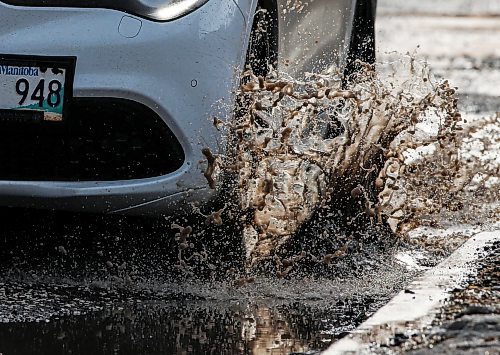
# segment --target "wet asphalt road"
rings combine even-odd
[[[305,304],[284,304],[271,306],[236,302],[231,306],[214,302],[174,301],[138,303],[134,302],[106,306],[103,310],[82,315],[64,316],[45,323],[23,323],[7,324],[0,326],[0,337],[2,341],[2,350],[4,354],[20,354],[39,353],[52,354],[67,353],[88,354],[92,353],[105,354],[115,353],[134,354],[172,354],[176,353],[207,354],[240,354],[265,352],[269,349],[275,348],[274,353],[302,352],[304,348],[323,349],[334,338],[353,328],[349,313],[332,322],[332,314],[336,311],[335,307],[317,307]],[[342,330],[329,331],[334,326]],[[353,303],[352,308],[360,306]],[[367,307],[366,302],[360,309]]]
[[[300,353],[324,349],[334,340],[344,335],[376,310],[412,276],[391,258],[380,254],[357,269],[344,268],[344,272],[337,277],[322,279],[306,275],[296,279],[257,278],[253,283],[242,286],[234,282],[234,276],[225,280],[219,276],[185,277],[174,267],[176,259],[166,221],[157,220],[6,209],[1,212],[4,217],[0,236],[0,354],[90,354],[140,354],[248,354],[271,353],[275,354]]]

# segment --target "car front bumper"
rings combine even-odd
[[[127,99],[146,105],[162,118],[179,141],[184,151],[185,161],[181,168],[167,175],[131,180],[99,181],[0,181],[0,205],[105,212],[132,213],[136,214],[169,212],[187,206],[188,202],[204,200],[212,196],[202,172],[205,166],[201,150],[207,146],[216,153],[224,145],[221,137],[213,126],[213,116],[230,117],[234,100],[234,89],[239,83],[239,72],[244,64],[249,24],[233,0],[212,0],[194,12],[173,22],[159,23],[133,17],[118,11],[105,9],[51,8],[18,7],[0,3],[0,54],[48,56],[73,56],[77,57],[73,91],[75,97],[101,97]]]

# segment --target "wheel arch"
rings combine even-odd
[[[248,66],[258,75],[266,76],[269,70],[269,65],[277,67],[280,50],[280,16],[280,0],[257,0],[250,18],[252,25],[249,34],[245,65]],[[346,77],[356,71],[356,60],[358,59],[367,63],[374,64],[375,60],[375,16],[377,0],[352,0],[354,7],[352,23],[351,29],[343,65]],[[264,13],[267,18],[266,31],[266,35],[259,38],[255,35],[256,28]],[[258,59],[252,61],[252,57]]]

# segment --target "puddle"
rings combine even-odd
[[[22,354],[43,351],[47,353],[131,353],[200,354],[204,353],[223,354],[284,354],[323,350],[334,340],[342,336],[353,327],[353,319],[366,317],[366,313],[372,313],[379,305],[369,298],[345,301],[333,299],[330,306],[316,306],[314,302],[289,304],[276,301],[272,307],[258,303],[232,302],[228,304],[218,304],[214,302],[196,302],[182,301],[174,303],[135,303],[108,307],[104,310],[71,317],[66,316],[54,318],[49,323],[26,323],[0,324],[1,351],[7,354]]]
[[[342,337],[378,309],[394,293],[401,287],[401,273],[388,273],[389,266],[366,273],[360,273],[347,278],[292,281],[269,279],[257,279],[254,283],[240,286],[223,282],[156,283],[152,281],[134,288],[114,288],[107,284],[49,284],[42,281],[29,285],[25,282],[12,282],[0,283],[0,327],[1,351],[8,354],[23,354],[43,349],[47,353],[92,353],[181,353],[192,354],[205,353],[228,354],[281,354],[314,352],[325,349],[334,341]],[[374,283],[374,274],[379,277]]]

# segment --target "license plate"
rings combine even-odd
[[[75,61],[75,57],[41,57],[0,55],[0,121],[13,121],[20,117],[24,118],[29,117],[40,119],[44,121],[61,122],[66,115],[68,101],[72,94],[72,85]]]

